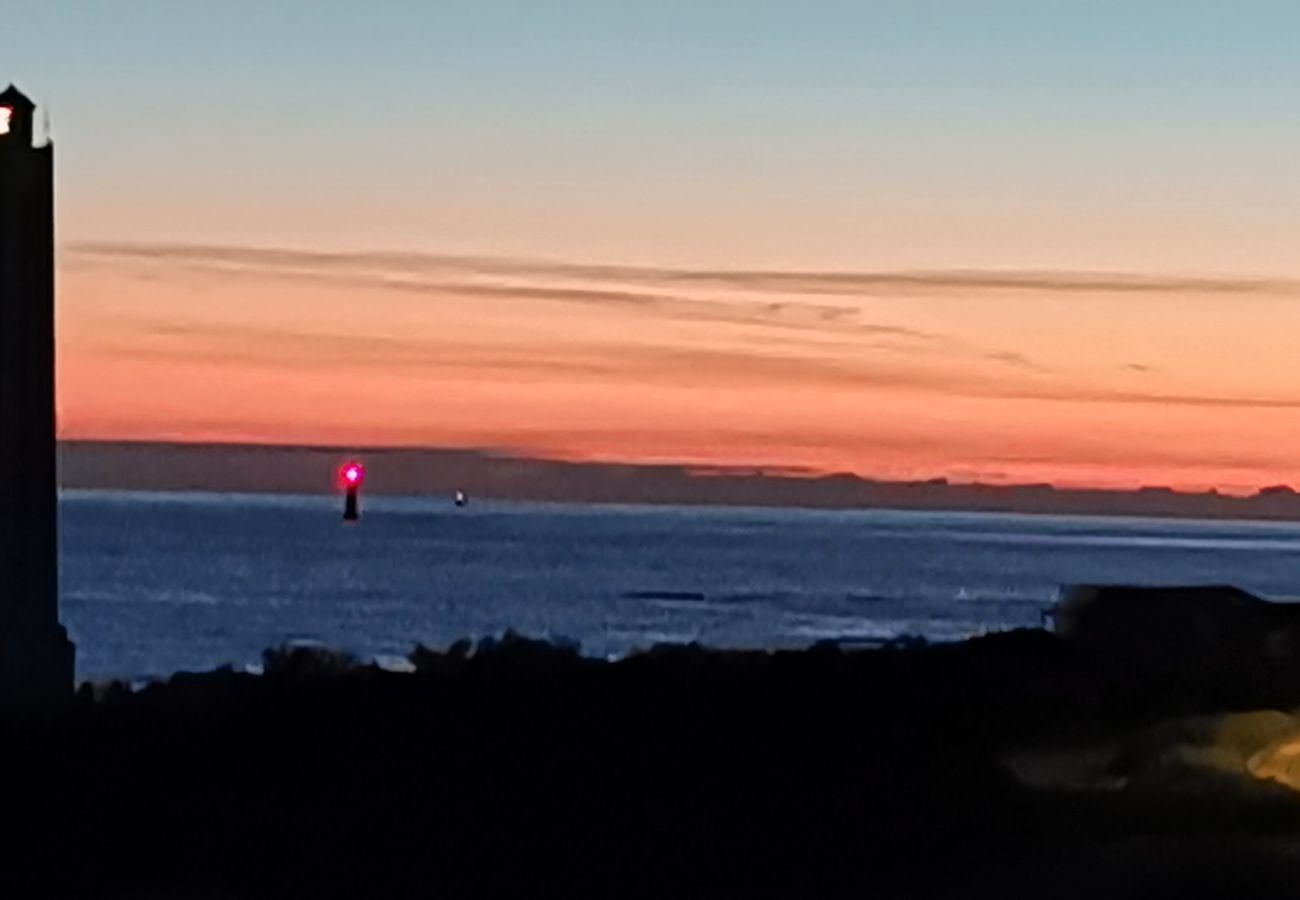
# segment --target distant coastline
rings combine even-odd
[[[572,462],[523,457],[489,449],[427,449],[66,441],[60,443],[60,484],[67,489],[323,493],[331,490],[333,471],[344,454],[361,454],[371,470],[367,490],[376,494],[450,494],[459,489],[474,497],[536,501],[799,507],[842,509],[865,508],[1276,520],[1300,519],[1300,495],[1288,486],[1269,487],[1245,498],[1212,492],[1186,493],[1158,486],[1132,491],[1057,488],[1050,485],[999,485],[952,483],[942,479],[916,482],[875,481],[850,474],[815,475],[799,472],[748,468],[708,469],[681,465]]]

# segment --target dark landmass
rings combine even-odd
[[[1133,491],[1057,489],[1049,485],[995,485],[950,483],[942,479],[919,482],[877,482],[850,474],[818,475],[787,470],[703,469],[674,465],[569,462],[521,457],[488,450],[289,447],[243,445],[65,442],[60,445],[61,484],[66,488],[189,491],[322,493],[332,489],[334,469],[349,455],[364,458],[368,468],[367,492],[382,494],[450,494],[463,489],[473,498],[544,501],[902,509],[1254,519],[1300,519],[1300,495],[1287,485],[1268,487],[1247,498],[1209,492],[1186,493],[1156,486]]]
[[[828,643],[801,652],[727,652],[664,646],[612,663],[518,636],[410,654],[415,673],[390,673],[318,648],[297,647],[268,652],[262,677],[226,671],[185,675],[133,692],[120,685],[84,686],[65,709],[0,716],[6,835],[0,888],[4,896],[207,898],[435,896],[965,896],[1106,897],[1291,893],[1300,873],[1300,796],[1290,762],[1300,747],[1300,656],[1286,650],[1297,616],[1235,592],[1208,590],[1185,596],[1200,611],[1163,646],[1148,640],[1178,592],[1117,594],[1071,612],[1065,634],[1023,630],[954,644],[850,651]],[[1112,645],[1113,611],[1136,598],[1142,608],[1134,638]],[[1221,615],[1245,627],[1232,635],[1206,634],[1201,626]]]

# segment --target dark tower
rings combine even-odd
[[[33,146],[33,102],[12,85],[0,94],[0,702],[41,702],[72,694],[74,649],[58,619],[58,564],[55,406],[54,262],[52,145]]]

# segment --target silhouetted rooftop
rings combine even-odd
[[[18,89],[15,85],[11,84],[2,92],[0,92],[0,105],[30,109],[35,109],[35,103]]]

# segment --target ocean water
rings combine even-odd
[[[1148,584],[1232,583],[1272,598],[1300,597],[1300,524],[860,510],[852,511],[534,504],[476,501],[459,510],[444,498],[364,498],[362,522],[345,526],[338,497],[66,492],[62,498],[62,617],[78,647],[78,675],[83,678],[164,676],[176,671],[256,664],[264,647],[309,638],[384,661],[399,659],[418,642],[435,647],[514,629],[526,634],[575,641],[590,655],[615,655],[659,642],[696,642],[725,647],[800,647],[826,638],[869,643],[909,634],[942,641],[1037,624],[1065,585],[1093,582]]]

